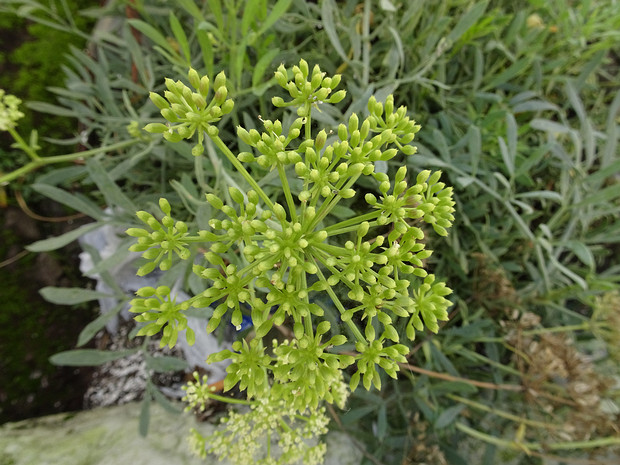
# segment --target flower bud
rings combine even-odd
[[[338,103],[344,99],[346,95],[346,91],[344,90],[340,90],[333,94],[327,101],[329,103]]]
[[[200,77],[197,71],[194,69],[190,67],[189,71],[188,72],[188,78],[189,82],[194,88],[198,90],[200,87]]]
[[[206,107],[207,103],[204,97],[198,93],[192,93],[192,102],[196,107],[198,109],[202,109]]]
[[[283,65],[282,64],[274,74],[274,76],[277,82],[281,87],[286,88],[288,81],[288,77],[287,72]]]
[[[199,92],[202,96],[206,98],[208,94],[209,90],[209,80],[208,76],[205,75],[200,78],[200,82],[198,87],[197,88]]]
[[[323,74],[317,64],[315,66],[313,70],[311,81],[311,85],[312,89],[316,89],[320,86],[323,79]]]
[[[165,132],[164,131],[163,136],[167,141],[175,143],[180,141],[184,138],[179,134],[170,130],[169,130]]]
[[[273,208],[273,212],[276,216],[277,219],[281,221],[285,221],[286,219],[286,212],[284,208],[280,204],[276,203],[274,203]]]
[[[204,152],[204,148],[202,144],[197,144],[192,148],[191,152],[194,157],[196,157],[202,155]]]
[[[431,186],[437,183],[439,180],[441,176],[442,172],[441,171],[437,171],[433,173],[432,173],[430,177],[427,182],[430,186]]]
[[[230,186],[228,189],[232,199],[238,204],[242,205],[246,202],[244,196],[240,190],[233,186]]]
[[[226,99],[227,95],[227,88],[224,86],[220,86],[219,89],[218,87],[214,96],[214,101],[215,101],[217,105],[222,105]]]
[[[221,106],[221,110],[222,114],[227,114],[231,112],[233,110],[234,106],[234,101],[231,99],[227,99]]]
[[[332,77],[331,76],[331,80],[329,84],[329,87],[333,90],[338,86],[341,80],[341,75],[339,74],[337,74]]]
[[[355,190],[351,188],[347,188],[345,189],[341,189],[339,192],[340,197],[344,198],[345,199],[351,198],[355,196]]]
[[[385,112],[387,116],[391,115],[393,113],[394,107],[394,98],[392,94],[391,94],[387,96],[385,103]]]
[[[282,107],[286,105],[284,101],[281,97],[273,97],[272,100],[272,104],[276,107]]]
[[[161,110],[162,110],[169,107],[169,103],[160,95],[154,92],[149,92],[149,96],[152,102]]]
[[[417,184],[421,184],[425,183],[429,176],[430,176],[431,172],[430,170],[423,170],[418,174],[416,178],[416,182]]]
[[[321,150],[325,144],[326,143],[327,135],[326,131],[323,128],[317,135],[315,141],[315,147],[319,150]]]
[[[223,203],[221,199],[215,195],[211,193],[207,193],[209,194],[206,194],[206,199],[210,205],[219,210],[221,210],[223,206]]]
[[[164,124],[160,123],[149,123],[143,128],[146,132],[153,133],[163,133],[169,129],[169,127]]]

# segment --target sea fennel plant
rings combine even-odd
[[[394,378],[410,348],[401,342],[401,332],[410,340],[425,327],[436,333],[448,314],[450,289],[426,270],[425,260],[432,254],[423,241],[428,230],[445,236],[453,220],[452,188],[439,181],[441,172],[421,171],[410,184],[404,165],[392,177],[377,169],[377,163],[416,152],[411,143],[420,127],[407,116],[406,107],[395,108],[392,95],[382,104],[373,97],[368,101],[368,116],[363,119],[354,114],[333,133],[323,130],[315,131],[311,115],[325,103],[338,104],[345,96],[345,90],[336,91],[341,76],[328,77],[317,65],[311,70],[303,59],[289,71],[282,64],[275,73],[276,81],[290,94],[291,100],[273,97],[274,106],[295,108],[297,117],[286,129],[280,121],[262,120],[264,131],[237,129],[238,137],[253,150],[235,155],[218,135],[217,122],[233,109],[223,72],[212,81],[191,68],[187,76],[190,86],[167,78],[164,96],[152,92],[150,97],[168,123],[150,123],[144,128],[173,142],[198,137],[192,153],[200,157],[207,136],[247,182],[247,192],[229,187],[230,204],[212,192],[205,199],[219,213],[209,221],[210,230],[193,231],[182,221],[174,221],[168,201],[160,198],[160,217],[141,210],[137,215],[147,227],[129,229],[126,233],[138,239],[130,250],[141,252],[146,261],[137,274],[169,269],[175,259],[189,260],[196,243],[206,250],[203,259],[194,259],[193,272],[205,281],[204,291],[179,304],[166,286],[141,288],[131,306],[138,322],[144,323],[138,335],[162,334],[161,345],[174,346],[182,329],[191,343],[195,337],[183,313],[189,308],[215,307],[206,331],[215,331],[223,319],[240,328],[244,315],[250,315],[254,329],[252,335],[234,342],[232,350],[209,355],[208,362],[230,359],[224,384],[225,392],[236,386],[247,395],[247,401],[220,397],[197,374],[185,389],[189,408],[201,409],[210,398],[249,406],[247,413],[229,413],[224,428],[207,439],[194,430],[191,441],[195,452],[202,456],[212,452],[235,463],[321,463],[326,446],[310,439],[326,432],[325,402],[343,407],[349,392],[361,382],[366,389],[381,388],[381,371]],[[276,169],[282,188],[282,198],[269,197],[252,174]],[[335,206],[350,198],[365,212],[344,220],[334,217]],[[358,181],[365,176],[378,186],[378,196],[369,191],[362,198]],[[270,331],[276,326],[289,338],[274,338]],[[344,371],[351,374],[348,386],[344,381]]]

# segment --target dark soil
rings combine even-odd
[[[79,287],[91,285],[79,273],[79,246],[75,243],[55,252],[37,254],[24,252],[25,246],[39,239],[57,235],[79,226],[80,222],[50,223],[35,221],[17,207],[0,208],[0,423],[19,420],[54,413],[82,409],[83,397],[90,380],[91,368],[60,367],[52,365],[48,360],[50,356],[58,352],[75,348],[78,335],[87,323],[94,320],[96,308],[84,305],[75,307],[59,306],[48,303],[39,294],[39,290],[44,286]],[[65,213],[56,205],[44,201],[35,207],[49,216],[61,216]]]

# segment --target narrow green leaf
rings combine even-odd
[[[531,56],[529,55],[520,59],[514,63],[502,72],[496,75],[483,89],[488,90],[493,89],[506,83],[515,77],[522,74],[530,65]]]
[[[442,411],[435,422],[433,426],[437,429],[441,429],[446,427],[453,423],[460,413],[466,406],[464,404],[460,404],[448,408]]]
[[[514,175],[514,160],[511,155],[510,151],[507,146],[504,140],[501,136],[498,136],[498,141],[501,155],[505,166],[511,179]]]
[[[136,349],[117,351],[104,351],[92,349],[79,349],[75,350],[71,350],[58,353],[50,357],[50,362],[55,365],[68,366],[94,366],[99,365],[131,355],[137,352],[140,349]]]
[[[291,4],[293,0],[278,0],[268,15],[265,21],[261,25],[260,29],[258,30],[257,35],[259,36],[263,34],[272,27],[275,22],[287,11]]]
[[[187,65],[190,66],[191,60],[190,48],[187,37],[183,28],[180,22],[171,10],[169,17],[170,26],[174,36],[187,62]]]
[[[618,126],[617,117],[620,112],[620,91],[618,91],[608,108],[606,127],[606,131],[607,139],[604,147],[601,166],[605,167],[612,163],[617,158],[618,134]]]
[[[152,80],[152,73],[148,73],[145,61],[146,57],[144,52],[131,32],[131,30],[126,23],[123,28],[123,39],[130,54],[132,62],[135,66],[139,74],[141,83],[149,88]]]
[[[563,245],[573,252],[581,262],[590,268],[594,270],[595,262],[594,257],[591,251],[583,242],[576,240],[570,240],[561,244]]]
[[[207,0],[207,3],[216,20],[217,26],[219,30],[223,32],[225,28],[224,20],[222,12],[221,4],[220,0]]]
[[[430,342],[429,346],[431,350],[433,360],[438,368],[442,368],[446,371],[453,376],[460,377],[460,375],[450,360],[437,348],[435,344],[431,343]]]
[[[112,296],[95,290],[79,288],[67,288],[47,286],[43,288],[38,292],[49,302],[60,305],[73,305]]]
[[[526,112],[536,112],[548,110],[557,111],[560,109],[557,105],[542,100],[532,99],[534,100],[529,100],[515,104],[512,108],[512,111],[516,114]]]
[[[167,356],[154,357],[146,354],[146,364],[148,368],[156,372],[169,372],[185,370],[188,366],[186,361],[175,357]]]
[[[323,0],[321,7],[321,18],[324,29],[331,43],[335,50],[344,62],[348,63],[349,61],[348,57],[344,50],[337,33],[335,24],[334,11],[337,8],[333,0]]]
[[[580,276],[561,263],[552,256],[550,256],[549,259],[553,266],[557,268],[560,272],[570,279],[575,283],[581,287],[582,289],[587,290],[588,286],[587,282]]]
[[[203,61],[207,75],[211,77],[214,76],[214,60],[213,49],[210,38],[205,30],[198,29],[196,31],[196,35],[201,49]]]
[[[377,417],[377,432],[376,430],[377,439],[382,440],[384,439],[387,433],[388,428],[387,413],[386,405],[384,403],[379,409]]]
[[[59,116],[68,117],[76,117],[75,110],[48,103],[35,101],[25,103],[27,107],[35,111]]]
[[[376,410],[376,406],[362,406],[364,407],[355,408],[348,411],[342,416],[342,420],[344,424],[354,424],[360,419],[364,417],[375,410]]]
[[[196,6],[195,0],[177,0],[177,3],[187,12],[198,21],[205,20],[201,10]]]
[[[153,388],[149,390],[154,400],[160,405],[167,411],[173,414],[180,414],[183,412],[183,408],[178,406],[178,405],[173,403],[164,395],[160,391],[157,386],[153,386]]]
[[[515,198],[519,198],[521,199],[525,198],[542,199],[552,200],[563,204],[564,198],[560,193],[553,191],[531,191],[527,192],[520,193],[515,195]]]
[[[247,36],[248,32],[253,21],[256,21],[260,19],[259,12],[260,2],[256,1],[249,1],[251,2],[246,2],[241,21],[241,36]]]
[[[145,395],[144,399],[142,400],[141,405],[139,421],[139,432],[142,437],[147,436],[149,428],[150,418],[150,407],[151,399],[150,395]]]
[[[94,320],[85,326],[79,334],[77,343],[77,347],[80,347],[87,343],[110,321],[115,317],[125,304],[124,301],[113,309],[100,315]]]
[[[535,118],[529,123],[532,128],[547,132],[557,134],[564,134],[570,132],[571,128],[559,123],[546,119],[539,118]]]
[[[488,1],[484,1],[478,3],[473,6],[465,13],[461,17],[458,22],[447,37],[448,40],[453,43],[457,40],[478,21],[486,9]]]
[[[27,246],[26,249],[33,252],[44,252],[58,249],[72,242],[85,234],[102,226],[103,225],[97,222],[93,222],[82,226],[76,229],[59,236],[47,239],[41,240]]]
[[[253,71],[252,80],[252,87],[257,88],[263,84],[265,80],[264,78],[267,67],[269,67],[274,59],[281,51],[277,48],[270,50],[262,56],[256,64]],[[262,89],[263,89],[259,97],[266,90],[263,86]]]
[[[476,174],[482,150],[482,141],[481,132],[479,127],[475,125],[471,125],[468,129],[466,136],[467,138],[467,145],[469,154],[472,174]]]
[[[512,161],[512,165],[513,175],[514,171],[515,162],[517,155],[517,144],[518,130],[516,121],[514,115],[510,113],[506,113],[507,136],[506,134],[507,140],[508,152]]]
[[[31,187],[36,191],[45,196],[69,207],[78,212],[84,213],[94,219],[99,220],[103,218],[102,210],[95,204],[86,197],[81,198],[64,190],[51,185],[35,183]]]
[[[143,21],[138,19],[129,19],[128,22],[129,24],[154,42],[169,53],[173,55],[177,55],[176,51],[173,48],[165,37],[156,29],[154,27]]]
[[[585,83],[588,78],[594,71],[598,69],[602,62],[608,54],[608,49],[604,49],[598,51],[588,62],[581,67],[581,71],[579,75],[575,81],[575,86],[577,91],[581,91]]]
[[[87,164],[87,169],[91,177],[105,198],[109,207],[119,207],[128,212],[135,212],[138,210],[134,204],[122,191],[114,182],[110,176],[105,170],[99,161],[95,159],[90,159]]]
[[[84,165],[79,165],[77,166],[71,166],[63,168],[58,168],[46,173],[42,174],[35,179],[35,184],[40,184],[56,186],[65,182],[72,182],[84,176],[86,171]]]
[[[581,207],[587,205],[597,205],[605,202],[616,201],[620,198],[620,184],[614,184],[586,197],[580,202],[572,206]]]

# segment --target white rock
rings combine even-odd
[[[210,457],[203,461],[189,453],[187,442],[189,428],[195,427],[204,434],[209,434],[215,427],[208,423],[197,423],[190,414],[174,415],[151,403],[149,433],[145,438],[138,433],[139,402],[115,407],[97,409],[71,414],[61,414],[0,425],[0,464],[23,465],[203,465],[227,465]],[[362,453],[351,444],[346,435],[336,432],[327,434],[327,452],[326,465],[358,465],[361,461]]]

